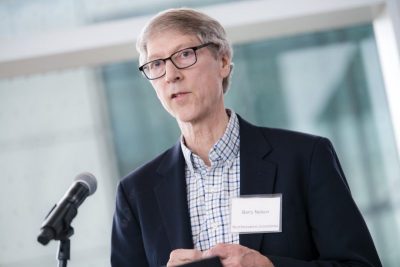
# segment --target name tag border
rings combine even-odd
[[[242,195],[238,196],[230,199],[230,224],[229,228],[231,231],[231,233],[246,234],[268,233],[281,233],[282,231],[282,204],[283,194],[281,193],[276,193],[272,194],[262,194]],[[244,198],[261,198],[276,198],[278,197],[280,201],[279,206],[280,204],[279,219],[279,228],[278,230],[270,231],[245,231],[233,232],[232,229],[232,201],[233,199]]]

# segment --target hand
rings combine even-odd
[[[240,245],[234,244],[218,244],[207,251],[203,252],[203,257],[218,256],[221,260],[223,266],[226,267],[274,267],[273,263],[265,256],[256,251]]]
[[[201,259],[203,254],[201,251],[193,249],[177,249],[175,250],[171,251],[169,260],[166,267],[170,267],[180,265]]]

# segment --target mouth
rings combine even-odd
[[[178,98],[183,96],[189,94],[189,92],[178,92],[180,93],[175,93],[171,95],[171,99]]]

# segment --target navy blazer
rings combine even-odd
[[[258,251],[269,258],[276,266],[295,267],[372,266],[379,267],[381,264],[367,227],[352,197],[343,172],[331,143],[325,138],[282,130],[253,126],[239,117],[240,131],[240,195],[282,193],[282,233],[240,234],[240,244]],[[154,267],[167,264],[171,250],[182,248],[193,248],[190,220],[187,203],[185,171],[185,161],[178,141],[177,144],[150,162],[131,173],[121,181],[118,187],[112,233],[111,264],[116,267],[150,266]]]

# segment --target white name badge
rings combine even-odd
[[[231,233],[264,233],[281,232],[282,228],[281,224],[282,218],[282,194],[274,194],[270,195],[243,196],[231,199]]]

